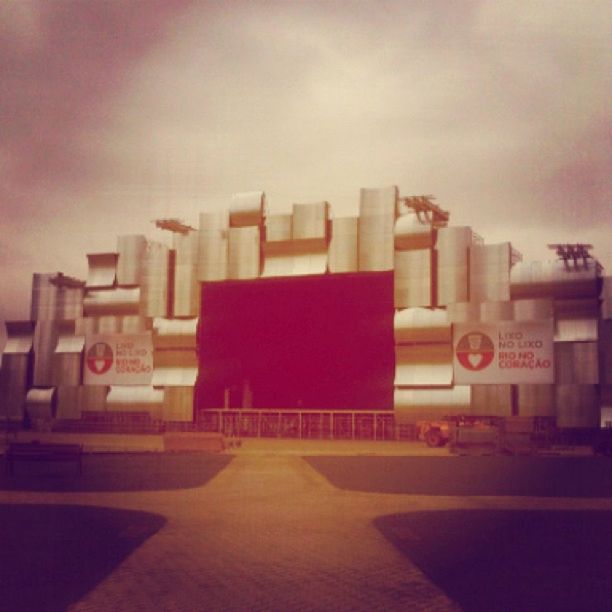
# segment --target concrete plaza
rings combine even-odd
[[[230,452],[232,460],[208,481],[187,488],[136,490],[81,490],[47,491],[5,487],[0,493],[2,505],[18,504],[88,506],[149,512],[166,518],[165,526],[139,546],[84,596],[70,606],[73,611],[132,610],[186,611],[190,610],[451,610],[461,609],[375,528],[373,521],[382,516],[403,513],[449,510],[612,510],[612,497],[596,498],[420,495],[362,492],[338,489],[296,453],[296,447],[290,443],[268,444],[262,441],[248,441]],[[301,454],[332,454],[335,442],[297,446]],[[354,455],[385,454],[379,442],[352,446]],[[86,457],[83,482],[95,471],[96,456]],[[342,444],[335,447],[340,454],[351,454]],[[410,445],[417,454],[425,448],[420,445]]]

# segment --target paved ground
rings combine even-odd
[[[612,499],[422,495],[371,493],[338,489],[298,456],[261,449],[251,452],[239,450],[230,463],[207,482],[195,483],[192,488],[157,490],[87,490],[56,492],[5,490],[0,493],[0,501],[5,504],[52,504],[93,506],[144,511],[163,516],[168,522],[89,592],[70,608],[75,611],[132,610],[186,611],[191,610],[453,610],[459,607],[373,524],[380,516],[446,510],[612,510]]]

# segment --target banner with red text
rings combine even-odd
[[[478,323],[457,323],[453,325],[454,371],[454,384],[517,384],[521,383],[542,384],[554,383],[553,332],[552,320],[545,321]]]
[[[88,385],[147,385],[151,383],[153,370],[153,349],[151,333],[124,335],[88,335],[85,342],[84,371],[84,383]]]

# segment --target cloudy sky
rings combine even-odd
[[[327,199],[336,215],[357,214],[359,188],[398,184],[403,195],[434,194],[455,225],[470,225],[489,242],[511,240],[527,259],[548,259],[548,241],[591,241],[596,256],[612,271],[611,205],[612,131],[612,11],[609,1],[426,0],[197,2],[186,0],[31,0],[0,0],[0,269],[4,286],[0,300],[0,321],[28,317],[31,273],[58,271],[84,277],[87,252],[115,250],[117,234],[142,233],[160,238],[150,220],[169,215],[195,223],[199,211],[226,208],[232,192],[264,189],[272,211],[289,211],[292,203]]]

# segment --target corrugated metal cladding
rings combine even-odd
[[[82,386],[67,386],[63,385],[57,387],[57,418],[71,420],[80,419],[83,412],[93,411],[98,412],[102,412],[106,410],[106,399],[109,389],[107,386],[96,386],[92,385]]]
[[[173,293],[173,316],[196,316],[199,311],[199,287],[197,279],[199,236],[198,232],[191,230],[185,234],[173,233],[173,248],[175,252],[174,284]]]
[[[473,302],[465,302],[461,303],[456,303],[448,304],[447,309],[447,314],[448,318],[451,323],[465,323],[478,322],[480,319],[480,304]]]
[[[49,422],[55,417],[56,409],[56,392],[55,388],[35,388],[28,390],[26,398],[26,413],[31,423],[35,424],[41,421]]]
[[[148,413],[153,419],[160,419],[162,414],[164,402],[164,389],[156,389],[151,386],[118,386],[112,385],[106,398],[106,407],[108,411],[125,412],[143,412]]]
[[[408,212],[398,218],[394,227],[394,245],[396,250],[420,250],[433,248],[433,230],[431,220],[426,213]]]
[[[599,341],[600,351],[600,381],[602,385],[612,385],[612,320],[608,319],[600,321]]]
[[[550,417],[555,416],[555,386],[546,384],[522,384],[518,386],[518,410],[519,416],[537,416]]]
[[[329,246],[328,261],[329,273],[349,273],[358,271],[358,217],[341,217],[335,218],[331,221],[331,237]]]
[[[566,342],[562,343],[555,343],[554,347],[555,367],[555,382],[559,384],[598,384],[599,378],[598,346],[596,342]]]
[[[54,386],[67,385],[80,385],[82,381],[82,357],[85,341],[84,335],[76,335],[76,325],[75,321],[62,322],[58,324],[58,338],[52,359],[52,383]]]
[[[260,234],[260,226],[247,226],[245,227],[232,227],[229,231],[229,251],[228,278],[233,280],[257,278],[260,274],[261,263]]]
[[[396,424],[413,424],[422,419],[442,418],[447,415],[459,415],[469,413],[471,402],[471,386],[455,386],[451,388],[429,389],[417,389],[395,388],[394,397],[394,407]]]
[[[34,274],[32,284],[31,313],[31,320],[68,320],[82,317],[84,289],[77,287],[70,287],[58,286],[50,281],[58,274]]]
[[[576,269],[573,264],[560,261],[537,262],[520,262],[513,266],[511,273],[511,293],[513,299],[530,298],[556,298],[560,299],[583,298],[596,298],[598,294],[598,270],[595,262],[588,260],[586,265]]]
[[[327,202],[310,204],[293,204],[293,215],[273,215],[266,220],[266,237],[261,246],[263,254],[263,277],[296,276],[325,274],[327,270],[328,254],[328,246],[329,206]]]
[[[140,301],[141,291],[139,286],[132,288],[118,288],[102,290],[89,290],[86,295],[84,301],[84,313],[86,317],[107,315],[111,316],[124,315],[138,315],[140,312]]]
[[[432,305],[432,252],[429,248],[424,250],[394,251],[394,302],[396,308],[405,308]]]
[[[156,318],[153,322],[153,343],[155,349],[190,349],[195,350],[196,342],[197,318],[187,319],[172,319]]]
[[[125,235],[117,237],[117,252],[118,256],[116,277],[118,286],[132,286],[141,285],[144,271],[143,267],[147,245],[147,241],[145,235]]]
[[[127,334],[142,333],[151,329],[150,319],[146,317],[138,315],[125,315],[121,316],[109,315],[82,318],[75,321],[75,334],[83,336],[100,334],[101,335],[125,333]]]
[[[36,322],[33,342],[34,354],[34,363],[33,386],[49,386],[53,385],[53,356],[58,338],[58,323],[55,321],[47,321],[41,320]]]
[[[551,319],[553,316],[553,301],[549,299],[531,299],[513,300],[514,310],[514,319],[517,321],[530,321]]]
[[[417,344],[413,345],[399,345],[395,347],[396,363],[395,386],[422,386],[430,387],[451,386],[453,379],[453,359],[452,346],[448,344]]]
[[[601,319],[612,319],[612,277],[604,277],[602,281],[601,300]]]
[[[471,398],[470,413],[476,415],[512,416],[512,406],[511,385],[471,385]]]
[[[19,421],[23,419],[24,403],[27,389],[30,383],[34,326],[30,321],[6,322],[7,339],[2,356],[2,366],[0,370],[0,418],[12,421]]]
[[[229,215],[227,211],[219,212],[201,213],[199,217],[199,224],[200,228],[199,237],[197,277],[199,281],[215,281],[227,279],[228,254]]]
[[[88,274],[86,284],[86,289],[108,289],[114,287],[116,282],[116,278],[118,253],[96,253],[94,254],[87,254],[88,262]]]
[[[173,422],[189,422],[193,420],[193,399],[194,391],[193,386],[178,386],[166,388],[164,393],[163,416],[163,420]]]
[[[231,227],[261,226],[266,215],[266,200],[265,193],[260,190],[255,192],[238,193],[232,196],[229,214],[229,222]]]
[[[572,299],[570,300],[555,300],[554,304],[555,322],[555,342],[590,341],[597,341],[598,337],[599,303],[597,299]]]
[[[468,252],[473,240],[473,233],[470,227],[446,227],[437,229],[435,256],[437,263],[437,305],[448,305],[459,302],[467,302],[469,297],[469,288],[468,284],[469,274],[469,261]]]
[[[470,266],[470,301],[484,302],[489,301],[508,301],[510,297],[510,282],[511,244],[507,242],[502,244],[480,245],[474,244],[469,248]]]
[[[556,423],[558,428],[583,428],[598,427],[600,423],[599,402],[597,387],[593,385],[557,385],[555,390],[556,396]]]
[[[398,196],[397,186],[380,189],[360,189],[360,211],[358,225],[358,252],[359,270],[363,272],[384,271],[392,270],[394,266],[394,226],[397,208]]]
[[[512,301],[495,301],[493,302],[482,302],[480,305],[480,321],[485,322],[508,321],[512,321],[514,318],[514,309]]]
[[[394,336],[396,344],[421,343],[446,343],[450,345],[452,341],[451,325],[448,320],[446,311],[442,309],[409,308],[402,310],[396,310],[394,318]]]
[[[161,243],[153,242],[148,242],[144,266],[144,275],[142,287],[142,302],[143,310],[142,314],[148,317],[168,316],[168,293],[169,271],[169,250],[167,246]]]

